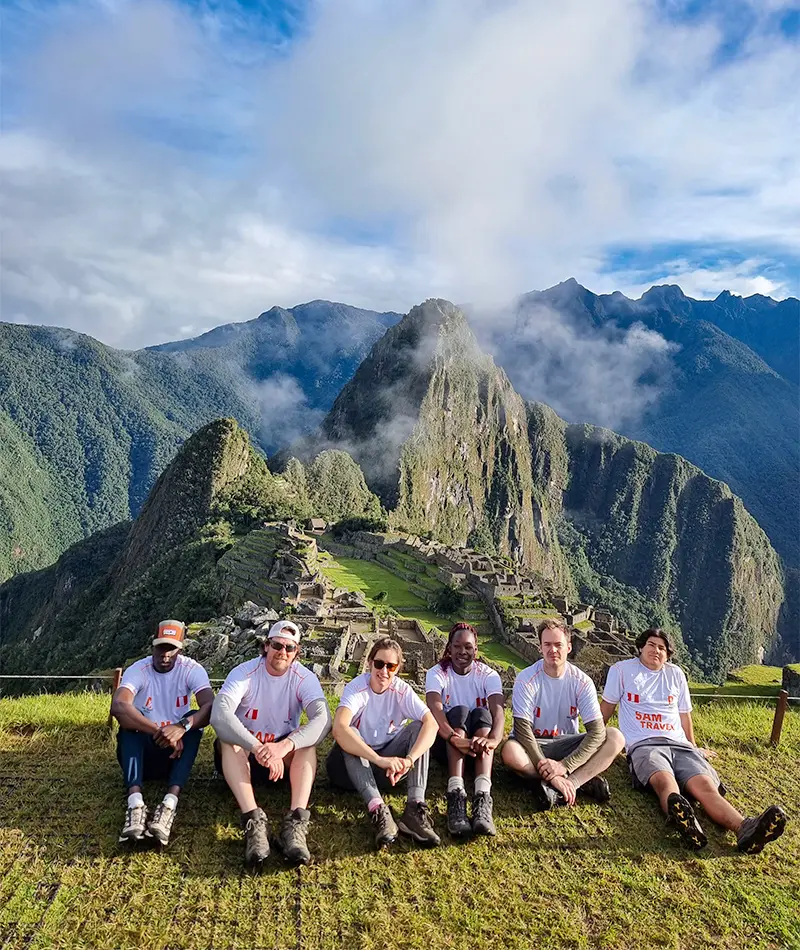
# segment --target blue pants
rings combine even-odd
[[[123,772],[126,787],[141,786],[145,779],[167,779],[169,786],[185,786],[197,754],[202,736],[202,729],[192,729],[183,736],[183,751],[179,758],[171,759],[172,748],[161,749],[150,735],[142,732],[120,728],[117,739],[117,757]]]

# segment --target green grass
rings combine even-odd
[[[523,669],[529,665],[527,661],[514,651],[505,645],[488,636],[481,635],[479,638],[479,652],[480,656],[493,663],[512,666],[519,670]]]
[[[726,682],[720,685],[697,683],[690,683],[692,695],[753,696],[760,696],[771,697],[776,696],[781,687],[782,672],[780,667],[776,667],[757,665],[751,665],[731,671]]]
[[[388,595],[384,605],[392,606],[401,616],[419,620],[428,629],[434,625],[446,630],[452,625],[452,621],[429,610],[426,603],[417,595],[412,592],[409,583],[383,566],[371,561],[340,557],[321,566],[321,570],[334,584],[352,591],[361,591],[370,607],[377,606],[373,598],[381,591],[386,591]]]
[[[755,858],[738,855],[729,836],[705,822],[711,843],[700,855],[686,851],[666,829],[653,800],[630,791],[622,759],[608,772],[614,795],[608,806],[582,804],[572,810],[536,813],[526,790],[497,766],[493,791],[498,837],[457,844],[443,832],[445,779],[439,767],[432,767],[428,798],[444,843],[428,852],[400,842],[381,854],[372,851],[371,831],[356,797],[331,791],[321,768],[312,798],[311,866],[293,871],[271,857],[260,876],[242,871],[241,834],[233,800],[224,783],[211,779],[211,730],[207,730],[193,777],[183,797],[168,851],[126,851],[116,841],[125,802],[112,739],[105,725],[109,702],[107,694],[0,700],[0,945],[9,950],[52,948],[195,948],[294,948],[384,950],[478,947],[628,950],[633,947],[675,950],[759,950],[800,947],[797,895],[800,888],[800,822],[792,820],[782,841]],[[751,814],[777,799],[792,817],[800,814],[800,786],[794,781],[800,749],[800,714],[788,713],[780,747],[766,747],[773,711],[765,704],[714,704],[696,712],[697,739],[719,752],[716,762],[734,804]],[[258,794],[273,824],[288,805],[287,790],[273,787]],[[146,800],[154,805],[164,788],[147,785]],[[401,796],[388,797],[395,811],[404,807]]]

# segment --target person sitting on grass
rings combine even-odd
[[[433,716],[410,686],[398,676],[403,660],[402,648],[395,640],[385,637],[374,642],[368,657],[369,670],[346,684],[334,717],[333,734],[336,743],[326,761],[331,786],[360,793],[373,823],[375,846],[380,849],[394,842],[399,831],[421,844],[436,846],[441,842],[433,827],[425,799],[429,762],[429,750],[436,736],[437,728]],[[403,779],[407,779],[407,803],[403,814],[396,824],[389,806],[385,804],[379,790],[396,786]]]
[[[218,735],[214,748],[216,769],[223,773],[241,811],[241,820],[245,833],[245,865],[260,865],[270,854],[267,815],[257,804],[253,788],[254,783],[277,782],[288,778],[290,789],[290,809],[284,817],[275,842],[289,863],[306,864],[311,860],[306,838],[311,815],[308,804],[317,768],[316,746],[328,733],[331,721],[330,712],[317,675],[297,662],[301,630],[293,623],[285,620],[272,624],[260,655],[235,667],[228,675],[215,700],[210,721]],[[302,711],[307,713],[308,723],[299,726]]]
[[[519,673],[516,678],[512,695],[513,731],[502,752],[503,762],[521,777],[533,781],[543,807],[575,805],[577,791],[602,804],[610,799],[610,789],[607,781],[602,775],[625,746],[622,734],[613,727],[606,728],[598,702],[595,685],[587,674],[566,660],[571,650],[571,632],[561,619],[546,619],[538,625],[538,635],[543,658]],[[587,730],[583,735],[578,732],[579,716]]]
[[[204,726],[208,723],[214,696],[206,670],[197,662],[181,654],[184,645],[185,627],[181,621],[168,620],[161,623],[152,644],[152,655],[134,663],[126,670],[112,700],[111,713],[118,720],[117,753],[128,792],[128,800],[125,821],[119,838],[120,842],[141,841],[146,835],[166,847],[173,825],[180,793],[188,778],[197,754]],[[143,780],[157,778],[168,780],[167,793],[149,821],[142,793]],[[191,709],[189,703],[193,694],[200,709]]]
[[[601,703],[603,717],[607,723],[619,703],[619,724],[625,738],[629,767],[635,789],[655,792],[663,810],[687,843],[696,850],[707,845],[707,838],[695,814],[689,796],[699,802],[713,822],[736,833],[738,850],[754,855],[783,833],[786,822],[785,812],[777,805],[770,806],[759,817],[746,818],[727,802],[717,773],[707,760],[712,753],[696,746],[691,713],[692,707],[685,673],[676,665],[669,662],[675,650],[670,636],[660,628],[650,628],[639,635],[635,643],[639,656],[615,663],[609,670]]]
[[[457,837],[471,834],[496,835],[492,812],[491,781],[494,751],[502,740],[504,729],[504,698],[499,674],[477,659],[477,632],[471,624],[460,621],[451,628],[442,659],[426,673],[426,701],[438,726],[438,735],[432,750],[433,756],[448,768],[447,802],[447,826],[449,833]],[[467,817],[467,800],[464,778],[465,762],[468,758],[474,761],[474,794],[472,802],[472,824]]]

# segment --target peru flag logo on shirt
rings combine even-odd
[[[629,702],[638,703],[640,702],[640,694],[634,694],[628,691],[627,695],[627,699]]]
[[[570,709],[570,718],[574,718],[577,716],[578,710],[576,706],[571,706]]]
[[[152,696],[148,696],[145,703],[145,707],[144,708],[149,711],[153,711],[152,710],[153,705]]]
[[[244,719],[254,720],[258,718],[258,708],[253,708],[247,710],[244,715]]]
[[[675,698],[673,695],[669,695],[668,698],[668,704],[671,706]]]
[[[183,707],[188,706],[189,698],[188,694],[184,694],[184,695],[176,697],[176,708],[180,708]]]

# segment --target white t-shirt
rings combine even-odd
[[[179,654],[172,669],[166,673],[155,672],[152,657],[146,657],[132,664],[123,674],[120,685],[133,693],[135,708],[151,721],[163,726],[176,722],[190,711],[190,697],[210,685],[208,674],[202,665],[189,657]]]
[[[561,678],[552,677],[545,673],[542,659],[518,673],[512,695],[512,717],[530,720],[535,737],[552,738],[564,735],[573,735],[579,732],[578,716],[586,723],[602,718],[594,684],[587,674],[568,662]]]
[[[445,713],[458,706],[464,706],[470,709],[488,706],[488,696],[502,694],[502,686],[499,674],[481,661],[473,661],[470,671],[463,675],[456,673],[451,664],[444,670],[438,663],[426,672],[425,693],[432,692],[441,694],[443,706]]]
[[[265,657],[258,657],[241,664],[231,670],[219,692],[220,696],[227,695],[237,704],[235,714],[240,723],[260,742],[269,743],[298,729],[301,713],[314,700],[325,698],[319,679],[313,672],[295,660],[283,675],[277,676],[268,673]]]
[[[374,692],[369,685],[370,673],[366,672],[352,679],[344,688],[339,705],[350,710],[353,714],[351,724],[359,733],[362,739],[373,749],[381,748],[399,731],[407,720],[421,720],[430,711],[408,684],[397,676],[388,689],[380,694]]]
[[[628,752],[634,745],[649,739],[666,738],[680,744],[691,745],[684,732],[679,714],[691,712],[692,708],[686,677],[682,670],[669,662],[660,671],[652,671],[642,664],[637,657],[615,663],[609,670],[603,694],[604,701],[619,705],[619,726],[625,738]]]

